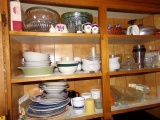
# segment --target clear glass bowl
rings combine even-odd
[[[32,8],[27,9],[24,14],[23,17],[23,29],[26,31],[35,31],[39,32],[43,31],[44,32],[48,32],[50,27],[51,27],[51,25],[55,26],[58,23],[60,23],[60,16],[58,12],[52,9],[44,7],[30,7]]]

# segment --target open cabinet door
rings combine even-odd
[[[3,0],[0,0],[0,120],[4,120],[6,115],[7,115],[7,101],[6,84],[5,69],[5,55],[4,50],[5,52],[4,37],[4,32],[5,34],[4,30],[5,22],[4,23],[5,19],[5,15],[3,11]]]

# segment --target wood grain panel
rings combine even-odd
[[[126,76],[127,83],[127,87],[129,83],[135,83],[144,85],[145,83],[145,76],[143,75],[136,75],[132,76]]]
[[[99,82],[99,80],[97,79],[91,79],[87,80],[86,78],[86,80],[82,79],[84,80],[75,81],[75,90],[79,92],[81,94],[84,92],[90,92],[91,89],[98,88],[100,89]]]
[[[154,16],[152,15],[150,15],[144,18],[143,19],[143,25],[146,26],[154,26],[155,25],[154,20]]]
[[[95,47],[95,51],[97,54],[97,51],[96,44],[73,44],[73,56],[79,56],[84,59],[87,59],[88,55],[92,54],[91,53],[91,52],[92,47]],[[99,51],[99,48],[98,49]]]
[[[17,41],[12,39],[10,44],[12,44],[11,48],[10,46],[11,57],[10,55],[11,60],[10,58],[11,66],[11,76],[14,77],[22,73],[21,70],[18,70],[19,65],[20,66],[22,66],[22,45],[18,42]]]
[[[155,14],[154,17],[154,24],[157,29],[160,29],[160,21],[159,23],[160,19],[160,14]]]
[[[73,57],[73,48],[72,44],[55,44],[55,61],[57,59],[61,59],[61,57]]]
[[[145,85],[149,86],[151,90],[149,94],[152,95],[158,96],[157,95],[157,91],[156,78],[156,74],[154,73],[149,73],[151,74],[146,74],[145,77]]]

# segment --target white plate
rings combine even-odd
[[[60,85],[68,85],[68,83],[64,81],[59,81],[61,82],[45,82],[43,83],[47,86]]]
[[[34,96],[30,98],[31,101],[41,103],[47,103],[45,104],[53,103],[57,103],[65,100],[67,99],[59,98],[49,98],[51,99],[42,98],[41,95],[37,95],[39,96]]]
[[[34,111],[48,111],[55,110],[61,108],[65,106],[68,106],[66,105],[70,102],[69,99],[66,103],[61,105],[57,107],[45,109],[39,109],[33,108],[29,106],[29,108],[33,110]]]
[[[50,94],[51,92],[51,94],[56,93],[60,93],[64,90],[66,89],[43,89],[45,92]]]

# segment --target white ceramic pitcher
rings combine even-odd
[[[109,67],[110,71],[113,71],[120,68],[119,58],[121,57],[112,57],[114,58],[109,58]]]

